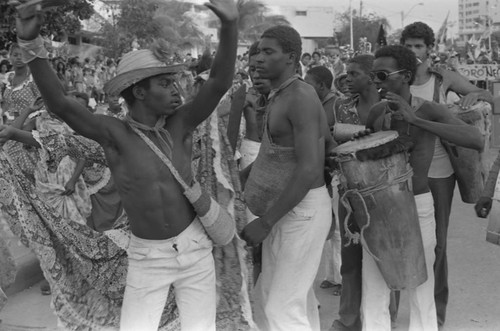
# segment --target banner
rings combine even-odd
[[[469,80],[500,80],[500,65],[496,64],[475,64],[473,65],[459,65],[457,68],[459,73],[466,77]]]

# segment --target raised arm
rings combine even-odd
[[[218,16],[221,22],[220,39],[219,46],[210,71],[210,76],[192,102],[188,104],[184,110],[184,119],[185,127],[189,130],[193,130],[211,114],[223,96],[231,86],[233,80],[236,56],[237,42],[237,29],[238,11],[234,0],[210,0],[210,3],[204,4],[209,8]]]
[[[30,69],[37,85],[48,108],[66,122],[77,132],[84,136],[102,143],[106,143],[111,137],[107,128],[111,119],[106,118],[91,113],[73,97],[66,94],[61,82],[47,60],[46,51],[43,46],[43,42],[39,35],[40,27],[43,21],[43,14],[38,11],[36,15],[23,19],[17,18],[17,29],[18,41],[21,47],[23,54],[23,61],[29,64]]]

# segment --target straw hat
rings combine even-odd
[[[147,78],[162,74],[175,73],[183,70],[185,64],[168,64],[159,60],[150,49],[131,51],[123,56],[117,68],[117,75],[104,85],[104,89],[107,94],[114,95],[119,95],[122,91],[135,84]]]

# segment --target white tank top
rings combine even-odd
[[[447,153],[438,137],[435,142],[435,149],[433,159],[430,166],[428,177],[433,178],[446,178],[450,176],[454,173],[452,166]],[[436,79],[435,75],[431,75],[431,78],[425,83],[421,85],[410,85],[410,91],[412,95],[416,96],[429,101],[433,101]],[[441,94],[439,99],[440,103],[446,103],[446,98]]]

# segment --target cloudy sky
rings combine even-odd
[[[403,11],[405,16],[404,23],[407,24],[417,20],[425,22],[435,30],[439,29],[449,10],[450,12],[449,22],[455,22],[454,30],[458,31],[458,0],[363,0],[363,12],[367,13],[372,12],[386,17],[389,21],[393,29],[401,28],[401,12]],[[327,6],[332,7],[337,11],[346,11],[349,7],[349,0],[305,0],[301,1],[297,0],[264,0],[264,2],[270,5],[290,5],[303,6],[305,3],[308,6]],[[354,9],[359,10],[360,6],[360,0],[352,0],[352,5]],[[424,5],[417,5],[422,2]]]
[[[449,10],[450,12],[449,22],[455,22],[455,25],[450,29],[458,34],[458,0],[363,0],[363,12],[367,13],[372,12],[381,16],[385,16],[390,22],[392,29],[401,28],[401,12],[405,12],[405,18],[404,23],[407,24],[419,20],[425,22],[437,32],[444,20]],[[322,6],[333,7],[335,11],[342,12],[349,8],[349,0],[260,0],[269,5],[288,5],[301,7],[304,6]],[[360,0],[352,0],[352,7],[359,10],[360,6]],[[195,0],[203,4],[204,0]],[[422,3],[424,5],[416,5]]]

